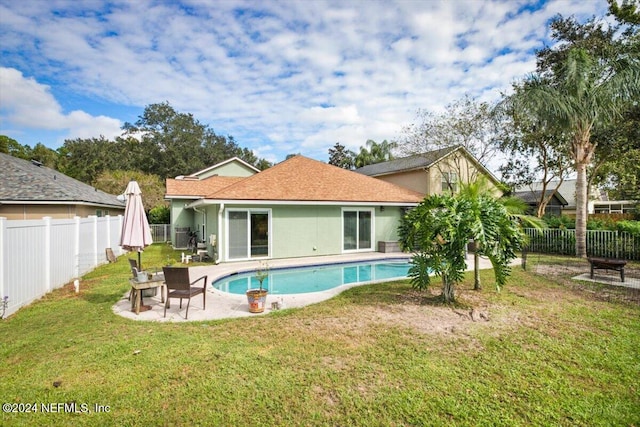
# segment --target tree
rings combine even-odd
[[[413,124],[403,129],[403,141],[399,146],[399,150],[406,155],[412,155],[447,147],[461,145],[471,153],[480,163],[485,164],[496,154],[497,148],[494,142],[494,136],[496,132],[496,125],[491,106],[487,103],[477,101],[468,95],[446,106],[444,113],[436,114],[422,110],[418,111],[417,116],[418,124]]]
[[[619,4],[618,0],[608,0],[610,14],[615,16],[619,22],[631,24],[640,25],[640,7],[636,0],[622,0],[621,4]]]
[[[58,153],[54,150],[51,149],[45,146],[41,143],[37,143],[31,150],[31,157],[35,160],[39,161],[44,165],[50,168],[55,169],[57,165],[58,159]]]
[[[170,224],[170,208],[167,206],[156,206],[149,210],[148,217],[150,224]]]
[[[594,129],[592,137],[598,143],[594,156],[594,160],[588,171],[589,188],[595,185],[606,191],[612,200],[640,200],[640,144],[640,105],[635,105],[609,126]]]
[[[353,169],[355,162],[355,153],[350,150],[347,150],[345,146],[337,142],[334,146],[328,150],[329,156],[329,164],[345,169],[349,170]]]
[[[166,206],[167,202],[164,199],[165,190],[164,184],[157,175],[149,174],[140,171],[132,170],[125,171],[123,170],[117,170],[113,171],[103,171],[95,180],[92,185],[96,188],[110,194],[122,194],[131,180],[137,181],[141,189],[144,207],[147,211],[159,206]]]
[[[484,207],[487,203],[487,199],[494,200],[505,208],[507,215],[518,224],[522,238],[524,238],[524,233],[521,229],[524,225],[537,229],[543,228],[544,222],[536,217],[532,217],[525,214],[528,207],[525,202],[518,198],[514,197],[505,197],[497,198],[492,191],[486,178],[482,175],[479,179],[472,183],[462,185],[457,197],[468,201],[470,208],[470,216],[472,223],[471,227],[474,250],[474,290],[479,290],[481,287],[479,268],[480,255],[491,255],[490,247],[485,246],[487,233],[486,228],[487,224],[490,224],[484,216]]]
[[[509,262],[516,257],[515,251],[521,247],[524,237],[517,222],[495,198],[479,193],[475,199],[462,195],[443,194],[430,196],[424,199],[422,203],[405,215],[399,228],[400,242],[403,249],[415,251],[409,273],[412,285],[418,289],[426,289],[430,285],[432,273],[442,278],[442,297],[445,303],[455,302],[455,285],[462,280],[466,268],[465,255],[466,246],[470,239],[476,240],[484,255],[488,257],[492,264],[498,289],[505,285],[510,271]]]
[[[530,185],[534,182],[540,181],[542,185],[537,205],[536,217],[542,218],[549,203],[571,170],[571,162],[566,134],[559,128],[548,128],[537,123],[534,118],[528,116],[517,110],[507,110],[501,122],[502,128],[498,135],[498,145],[503,152],[507,154],[507,161],[498,169],[502,174],[502,180],[512,188]],[[551,182],[556,182],[554,187]]]
[[[538,73],[533,75],[522,84],[521,89],[508,98],[507,102],[511,107],[525,111],[540,122],[549,127],[560,125],[571,138],[569,149],[577,176],[576,189],[576,256],[586,257],[587,187],[587,168],[592,160],[598,142],[591,140],[591,134],[594,127],[611,122],[614,117],[620,115],[629,102],[640,95],[640,68],[637,59],[621,58],[619,63],[601,63],[591,57],[586,50],[579,48],[569,50],[566,60],[559,67],[555,67],[551,75],[546,77]]]
[[[114,143],[103,136],[96,138],[65,140],[63,146],[58,149],[59,156],[58,167],[59,171],[71,177],[90,185],[103,171],[111,169],[116,169],[119,162],[114,147]]]
[[[385,140],[379,143],[373,140],[367,140],[367,141],[364,147],[360,146],[360,151],[356,156],[354,162],[356,167],[359,168],[364,166],[388,161],[394,159],[392,152],[396,147],[396,143]]]
[[[31,160],[31,148],[27,145],[22,145],[16,140],[5,135],[0,135],[0,152],[19,158],[26,160]]]
[[[236,156],[251,164],[265,166],[264,162],[260,160],[249,150],[240,148],[231,135],[227,138],[216,134],[210,127],[201,123],[189,113],[182,113],[175,110],[168,102],[146,105],[144,112],[134,124],[126,123],[123,127],[127,136],[135,137],[140,140],[140,146],[145,148],[149,153],[147,160],[140,165],[141,170],[158,175],[164,178],[193,173],[204,168]]]

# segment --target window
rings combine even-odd
[[[456,172],[442,172],[442,193],[448,192],[455,193],[457,192],[458,176]]]
[[[343,210],[343,251],[350,251],[371,250],[373,247],[373,209],[365,210]]]

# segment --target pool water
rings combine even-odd
[[[295,294],[325,291],[345,284],[364,283],[384,280],[401,279],[406,278],[411,264],[406,261],[379,261],[364,263],[338,264],[278,269],[271,269],[268,276],[263,282],[263,288],[268,290],[270,294]],[[214,288],[224,292],[235,294],[243,294],[249,289],[259,288],[259,283],[255,276],[255,272],[249,272],[226,277],[213,283]]]

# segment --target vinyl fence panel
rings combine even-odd
[[[118,245],[123,216],[113,217],[112,216],[67,219],[17,220],[8,220],[0,217],[0,299],[8,296],[8,304],[4,312],[5,316],[9,315],[51,291],[64,285],[78,278],[102,264],[107,263],[106,248],[111,248],[117,257],[125,252]]]

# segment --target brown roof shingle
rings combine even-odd
[[[421,202],[423,198],[422,194],[386,182],[301,156],[295,156],[273,167],[221,189],[206,194],[206,199],[231,200],[298,201],[339,202],[407,203],[413,204]]]

